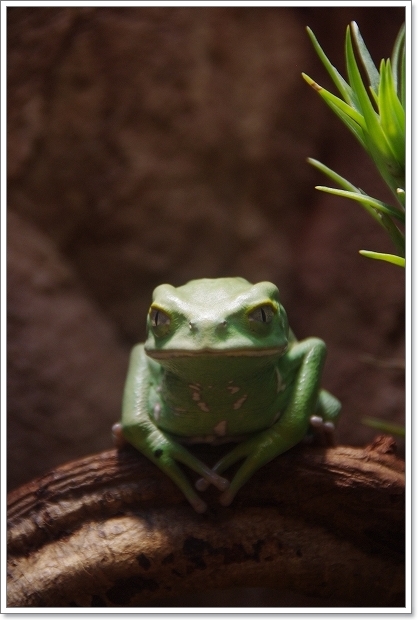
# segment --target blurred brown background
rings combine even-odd
[[[359,248],[392,251],[392,246],[375,222],[356,204],[321,194],[313,188],[327,180],[305,162],[308,155],[317,158],[370,193],[384,199],[389,196],[360,147],[302,79],[302,70],[325,86],[331,86],[304,30],[310,25],[333,62],[345,76],[343,53],[345,26],[355,19],[376,62],[389,55],[405,13],[402,8],[161,7],[147,8],[8,7],[8,354],[8,481],[11,488],[71,458],[111,447],[110,426],[118,417],[129,348],[144,337],[145,316],[153,288],[164,281],[177,285],[192,278],[242,275],[253,281],[272,280],[278,285],[293,328],[298,337],[321,336],[330,348],[323,384],[343,401],[344,411],[338,432],[341,443],[363,444],[376,434],[359,422],[364,415],[402,422],[404,402],[403,372],[365,363],[362,356],[402,360],[404,347],[404,275],[400,268],[358,256]]]

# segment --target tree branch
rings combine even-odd
[[[404,606],[404,463],[393,454],[394,441],[387,437],[380,437],[366,449],[346,447],[314,448],[300,445],[266,465],[245,485],[229,509],[217,505],[217,490],[208,490],[209,512],[203,515],[195,514],[173,483],[142,455],[130,448],[108,451],[66,464],[10,493],[8,505],[9,532],[8,551],[8,607],[81,606],[146,606],[165,597],[183,595],[192,591],[243,586],[289,589],[301,594],[341,601],[348,606]],[[219,455],[212,448],[199,451],[199,457],[215,461]]]

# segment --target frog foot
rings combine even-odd
[[[228,484],[222,489],[218,487],[219,490],[223,491],[219,499],[220,504],[226,507],[230,505],[235,496],[236,491],[229,492],[229,483],[230,482],[226,481]],[[204,478],[200,478],[200,479],[196,481],[195,486],[199,491],[205,491],[209,487],[210,483]]]
[[[313,431],[313,440],[323,446],[336,446],[335,435],[335,427],[334,423],[329,421],[325,421],[321,416],[315,415],[310,416],[310,425]]]

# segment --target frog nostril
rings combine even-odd
[[[193,320],[189,320],[188,325],[190,332],[199,332],[203,335],[213,333],[213,330],[220,331],[224,332],[227,328],[228,324],[227,320],[223,320],[214,322],[210,320],[199,320],[197,321]]]

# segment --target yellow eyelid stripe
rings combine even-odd
[[[271,308],[274,313],[278,313],[278,306],[273,302],[270,300],[265,300],[267,301],[259,302],[253,306],[250,306],[246,311],[247,315],[251,314],[259,308],[267,306]]]
[[[168,316],[170,316],[167,310],[163,308],[157,304],[152,304],[149,309],[148,313],[150,316],[152,312],[155,311],[161,312]]]

